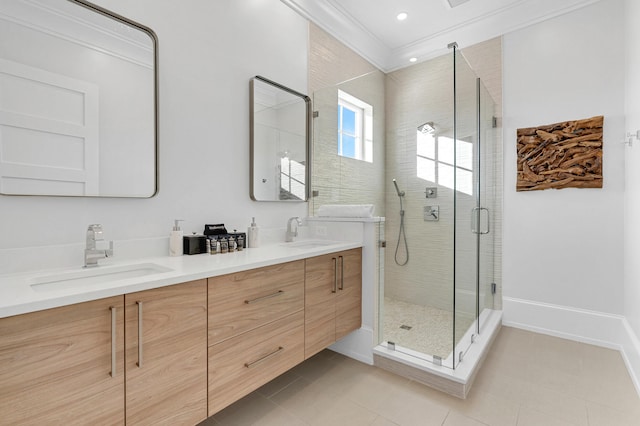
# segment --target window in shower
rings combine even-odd
[[[341,156],[369,162],[373,162],[373,110],[372,106],[361,100],[343,91],[338,90],[338,154]]]
[[[417,130],[417,176],[422,179],[439,184],[448,188],[454,189],[454,170],[457,175],[455,185],[458,191],[473,196],[473,145],[471,141],[459,140],[454,152],[454,140],[448,137],[440,136]],[[456,155],[458,161],[454,161]]]

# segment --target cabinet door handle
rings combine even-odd
[[[245,304],[249,304],[261,301],[275,297],[282,295],[285,292],[282,290],[278,290],[277,292],[264,296],[253,299],[247,300],[244,301]]]
[[[332,258],[334,265],[334,283],[332,291],[332,293],[336,293],[337,291],[338,271],[338,265],[337,258]]]
[[[136,303],[138,307],[138,361],[136,365],[139,367],[142,367],[143,361],[143,305],[141,301],[137,301]]]
[[[117,373],[116,370],[116,357],[117,335],[117,329],[116,331],[117,323],[117,316],[116,307],[112,306],[110,307],[111,315],[111,371],[110,373],[111,377],[115,377]]]
[[[279,346],[276,350],[254,361],[247,363],[243,365],[247,368],[251,368],[255,366],[260,363],[265,361],[281,352],[281,351],[285,349],[281,346]]]
[[[339,256],[340,266],[340,283],[339,290],[344,290],[344,261],[343,256]]]

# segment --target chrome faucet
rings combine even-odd
[[[88,226],[86,236],[85,261],[84,267],[94,267],[98,266],[98,260],[112,256],[113,256],[113,241],[110,240],[109,249],[96,250],[96,241],[103,241],[103,234],[102,225],[98,224],[92,224]]]
[[[301,220],[297,217],[292,217],[288,220],[287,225],[287,227],[285,239],[285,242],[293,242],[294,238],[298,235],[298,226],[301,226],[302,224]],[[294,232],[292,229],[292,224],[295,220],[296,224],[296,228]]]

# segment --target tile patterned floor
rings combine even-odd
[[[363,364],[327,350],[313,357],[202,423],[200,426],[229,425],[295,426],[299,425],[348,426],[368,425],[375,426],[409,425],[472,426],[476,425],[513,426],[552,426],[559,425],[598,426],[640,426],[640,401],[619,352],[511,328],[503,327],[494,344],[466,401],[454,398],[377,368]]]
[[[384,302],[384,341],[393,341],[396,345],[405,347],[424,354],[437,355],[445,360],[453,350],[453,312],[427,306],[409,303],[385,297]],[[456,318],[456,336],[457,344],[473,322],[473,318],[458,314]],[[400,327],[406,325],[412,327],[408,330]]]

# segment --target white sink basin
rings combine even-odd
[[[35,277],[29,280],[31,288],[36,292],[50,291],[83,287],[130,278],[140,277],[172,271],[172,269],[152,263],[137,264],[117,266],[98,266],[94,268],[90,268]]]
[[[281,244],[286,247],[305,249],[316,248],[323,247],[331,245],[339,244],[341,242],[329,240],[300,240],[286,243]]]

